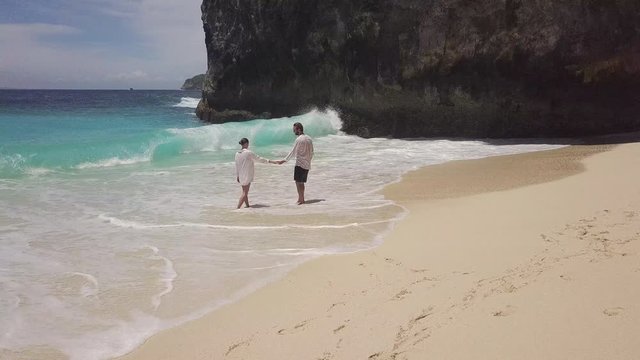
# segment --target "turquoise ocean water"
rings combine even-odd
[[[532,144],[497,145],[477,140],[426,139],[415,141],[391,139],[365,139],[342,134],[339,113],[314,111],[297,117],[211,125],[201,123],[194,114],[200,92],[170,91],[126,91],[0,90],[0,358],[46,359],[58,355],[72,359],[106,359],[126,353],[157,332],[195,318],[247,294],[303,262],[321,255],[357,251],[374,247],[406,211],[377,193],[383,186],[398,180],[403,173],[421,166],[455,160],[551,149],[558,145]],[[299,120],[313,139],[316,152],[307,188],[308,205],[297,207],[292,163],[279,166],[258,164],[249,199],[256,208],[235,210],[240,191],[235,181],[233,160],[239,138],[248,137],[255,152],[264,157],[278,160],[288,153],[295,138],[290,127]]]

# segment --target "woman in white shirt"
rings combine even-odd
[[[272,163],[272,161],[261,157],[257,155],[248,149],[249,145],[249,140],[246,138],[242,138],[239,142],[242,148],[236,153],[235,158],[237,180],[240,184],[242,188],[242,193],[237,206],[238,210],[242,205],[244,203],[246,207],[250,207],[249,202],[248,195],[251,183],[254,177],[254,165],[255,161],[263,163]]]

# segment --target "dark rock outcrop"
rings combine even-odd
[[[203,74],[199,74],[189,79],[185,80],[184,84],[182,85],[181,90],[203,90],[203,86],[205,77],[207,75]]]
[[[202,0],[202,14],[208,58],[208,69],[197,114],[204,121],[215,122],[261,117],[293,115],[315,107],[331,106],[340,111],[345,131],[363,136],[413,137],[418,136],[521,137],[538,136],[575,136],[640,129],[640,0],[348,0]]]

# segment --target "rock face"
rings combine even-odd
[[[417,137],[422,136],[509,137],[587,135],[640,129],[640,0],[363,0],[202,0],[202,15],[208,58],[208,69],[197,114],[203,120],[213,122],[294,115],[315,107],[333,107],[341,113],[345,132],[365,136]]]
[[[199,74],[189,79],[185,80],[184,84],[182,85],[181,90],[202,90],[205,77],[205,74]]]

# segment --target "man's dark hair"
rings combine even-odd
[[[239,142],[240,145],[243,145],[249,143],[249,140],[246,138],[242,138]]]
[[[303,125],[301,123],[297,122],[293,124],[294,127],[298,129],[302,132],[304,132],[303,127]]]

